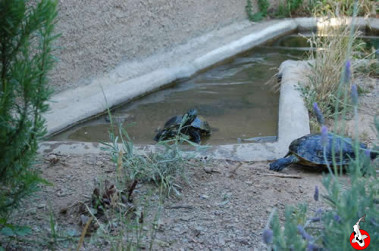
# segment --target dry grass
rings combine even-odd
[[[348,79],[343,77],[346,62],[351,52],[350,46],[360,33],[358,31],[354,31],[350,37],[351,31],[349,25],[342,25],[338,26],[326,25],[317,35],[313,34],[309,41],[312,48],[309,57],[311,64],[310,72],[308,76],[309,80],[302,88],[302,92],[308,109],[312,111],[313,102],[317,102],[320,108],[323,112],[325,117],[329,117],[336,112],[341,111],[337,107],[343,108],[347,105],[343,98],[342,94],[350,90],[351,81],[345,81],[342,79]],[[349,72],[353,72],[351,68]],[[339,101],[340,105],[336,105]]]
[[[315,1],[311,1],[312,7],[312,11],[315,16],[327,16],[331,17],[348,16],[352,16],[354,12],[354,4],[355,0],[344,0],[340,1],[332,0],[317,0]],[[376,14],[377,4],[375,0],[359,0],[357,8],[357,12],[356,12],[358,16],[370,16],[375,17]]]

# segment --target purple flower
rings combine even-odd
[[[336,214],[335,216],[334,214],[334,220],[339,223],[341,222],[341,217],[340,216]]]
[[[317,120],[321,126],[322,125],[324,124],[324,118],[318,106],[317,102],[314,102],[313,105],[313,109],[316,116]]]
[[[322,215],[323,214],[323,210],[324,209],[321,208],[317,209],[315,214],[318,215]]]
[[[326,147],[328,143],[328,128],[326,126],[322,126],[321,131],[321,142],[322,146]]]
[[[318,246],[312,243],[308,243],[307,248],[306,250],[309,251],[321,250],[322,249]]]
[[[344,77],[345,77],[344,81],[347,82],[349,82],[351,75],[351,64],[350,60],[347,60],[345,66],[345,70],[344,75],[345,73]]]
[[[273,238],[273,231],[270,229],[265,229],[263,233],[263,242],[266,244],[270,244],[272,242]]]
[[[298,225],[297,228],[299,232],[304,239],[309,241],[313,241],[313,237],[306,232],[302,225]]]
[[[366,157],[371,157],[371,153],[370,149],[365,149],[364,153]]]
[[[321,221],[321,217],[314,217],[309,219],[311,220],[309,221],[313,222],[317,222]]]
[[[319,199],[319,191],[318,186],[315,186],[314,199],[316,201],[320,200]]]
[[[358,103],[358,96],[357,85],[353,84],[351,88],[351,96],[353,105],[357,105]]]

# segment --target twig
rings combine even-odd
[[[283,178],[288,178],[301,179],[302,177],[298,175],[294,175],[280,174],[273,174],[267,173],[269,174],[261,174],[259,175],[268,176],[273,176]]]
[[[230,173],[231,173],[235,174],[238,169],[242,166],[242,163],[239,163],[236,167],[231,170]]]
[[[176,205],[172,206],[167,206],[166,209],[194,209],[194,207],[190,205]]]
[[[89,220],[87,222],[84,228],[83,229],[79,242],[77,249],[77,251],[79,251],[81,247],[83,244],[85,235],[86,235],[88,228],[90,224],[94,218],[92,215]]]

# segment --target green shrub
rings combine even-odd
[[[279,2],[278,10],[277,11],[276,16],[281,17],[288,17],[293,15],[303,4],[303,0],[286,0],[285,3],[282,1]]]
[[[332,117],[334,114],[339,113],[345,108],[350,108],[349,99],[341,99],[341,95],[350,90],[351,82],[344,77],[340,77],[345,74],[351,75],[352,70],[352,66],[345,67],[345,63],[346,59],[353,49],[351,49],[353,42],[358,35],[358,31],[354,30],[351,32],[350,27],[346,25],[337,26],[327,25],[322,29],[318,31],[319,33],[316,37],[315,33],[309,40],[311,46],[311,50],[309,54],[310,66],[310,71],[308,75],[308,82],[301,86],[302,95],[309,111],[312,111],[313,105],[316,101],[323,112],[326,118]]]
[[[268,15],[268,11],[269,5],[270,5],[268,0],[258,0],[258,5],[259,11],[255,13],[254,14],[254,9],[251,0],[247,0],[247,4],[245,8],[246,10],[246,12],[250,21],[252,21],[256,22],[261,20]]]
[[[342,173],[342,168],[338,167],[334,157],[328,167],[330,173],[324,174],[322,182],[326,192],[322,196],[326,203],[310,214],[306,205],[301,205],[296,208],[288,207],[286,209],[284,226],[282,227],[276,213],[271,214],[263,234],[263,241],[274,250],[352,250],[349,238],[353,231],[353,225],[366,213],[366,219],[361,227],[369,233],[371,238],[369,250],[377,250],[379,246],[379,238],[378,217],[379,213],[378,202],[379,189],[377,175],[377,161],[370,161],[370,151],[362,152],[359,146],[357,133],[354,142],[355,159],[352,159],[347,171],[347,180]],[[333,81],[336,86],[329,98],[335,103],[328,101],[329,106],[333,105],[334,109],[345,111],[347,106],[351,107],[353,111],[356,129],[358,125],[358,87],[353,84],[350,90],[351,77],[350,60],[346,60],[351,56],[351,48],[354,38],[354,32],[350,32],[342,48],[334,48],[341,43],[333,43],[328,48],[321,47],[326,51],[334,51],[333,55],[328,52],[324,59],[330,60],[329,63],[323,59],[319,63],[319,73],[325,82],[331,73],[330,64],[337,64],[337,72],[336,77]],[[346,119],[346,112],[334,113],[334,128],[338,128],[339,118]],[[316,186],[314,200],[319,201],[319,190]],[[375,125],[379,134],[379,122],[376,118]],[[332,156],[341,155],[332,148]],[[341,39],[338,33],[334,33],[334,37]],[[377,151],[377,146],[374,146],[372,151]],[[321,80],[314,82],[320,85]],[[322,134],[327,133],[323,129]],[[321,59],[315,58],[316,62]],[[346,102],[351,99],[350,104]],[[339,82],[337,76],[341,79]]]
[[[344,0],[340,1],[330,0],[313,0],[309,2],[309,6],[314,15],[319,16],[352,16],[354,12],[354,5],[356,1],[358,4],[358,9],[355,13],[359,16],[371,15],[375,15],[376,10],[375,9],[375,0],[362,0],[358,1],[354,0]]]
[[[52,47],[52,42],[56,38],[53,34],[55,20],[57,13],[56,9],[57,1],[53,0],[41,0],[38,4],[34,1],[14,0],[1,0],[0,5],[0,150],[0,217],[2,221],[0,228],[4,225],[11,209],[18,205],[21,199],[30,194],[37,189],[37,185],[43,181],[32,167],[38,146],[39,141],[46,131],[45,122],[41,115],[49,108],[46,103],[51,93],[47,85],[47,73],[53,66]]]
[[[268,7],[269,9],[270,4],[268,0],[258,0],[258,7],[263,16],[267,16],[268,12]]]

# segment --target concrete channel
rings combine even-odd
[[[124,103],[132,101],[142,96],[160,89],[176,80],[191,77],[197,73],[236,55],[268,41],[293,32],[320,29],[324,24],[323,20],[312,18],[296,18],[292,19],[276,20],[259,23],[244,22],[235,24],[194,39],[166,54],[157,55],[137,64],[127,64],[121,65],[108,74],[101,78],[94,80],[91,84],[64,91],[53,96],[50,103],[50,111],[45,114],[47,125],[48,134],[55,134],[81,122],[105,112],[108,107],[114,107]],[[291,141],[310,132],[308,113],[301,96],[296,87],[303,79],[308,64],[301,61],[286,61],[281,64],[279,71],[281,79],[279,110],[278,141],[271,143],[251,143],[211,146],[203,153],[217,159],[226,159],[246,161],[260,161],[277,159],[285,154]],[[100,143],[46,141],[40,144],[40,153],[46,154],[50,153],[73,154],[100,153]],[[363,29],[372,29],[376,34],[379,30],[379,19],[372,19],[356,18],[356,25]],[[148,151],[154,151],[156,147],[152,145],[136,146],[137,150]],[[124,73],[129,69],[134,69],[138,74],[133,77]],[[342,20],[336,19],[331,22],[337,26]]]

